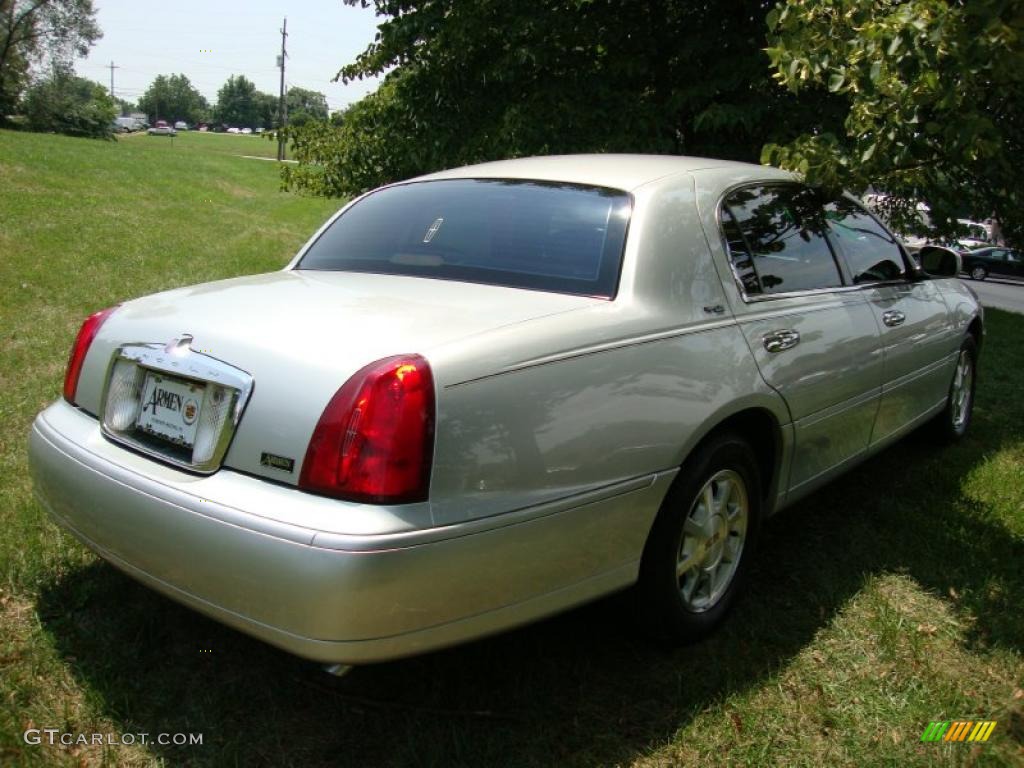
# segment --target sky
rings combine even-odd
[[[287,16],[287,40],[286,85],[306,88],[325,93],[331,111],[344,107],[377,88],[378,80],[364,80],[345,85],[330,82],[339,68],[352,61],[373,40],[378,20],[371,9],[347,6],[340,0],[204,0],[94,0],[98,23],[104,34],[86,57],[75,62],[78,74],[110,87],[110,62],[114,61],[114,94],[135,103],[158,74],[184,74],[213,105],[218,90],[231,74],[247,76],[259,90],[277,95],[280,75],[275,62],[280,49],[282,20]]]

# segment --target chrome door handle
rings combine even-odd
[[[885,325],[891,327],[895,327],[903,324],[906,318],[904,313],[896,310],[890,310],[883,313],[882,320]]]
[[[786,350],[794,347],[800,342],[800,335],[798,331],[788,329],[771,332],[766,334],[762,337],[763,345],[768,352],[774,353]]]

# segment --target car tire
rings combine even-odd
[[[979,265],[971,268],[970,273],[971,279],[981,281],[985,280],[989,274],[985,267]]]
[[[973,336],[967,336],[961,345],[944,409],[933,421],[933,430],[939,438],[947,442],[955,442],[961,440],[966,434],[972,421],[977,375],[976,371],[978,355],[977,343]]]
[[[707,440],[685,463],[663,502],[645,545],[636,592],[639,617],[646,630],[657,639],[675,644],[694,642],[706,637],[722,623],[743,588],[759,532],[762,506],[760,475],[755,455],[748,442],[733,433],[724,433]]]

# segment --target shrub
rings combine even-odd
[[[30,130],[100,138],[111,138],[113,134],[113,121],[117,114],[116,105],[104,88],[96,83],[76,76],[68,69],[56,68],[49,76],[31,86],[25,94],[23,108]]]

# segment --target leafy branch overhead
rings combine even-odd
[[[664,152],[766,162],[801,172],[813,183],[863,192],[872,187],[886,194],[888,212],[900,229],[915,230],[917,203],[927,203],[938,231],[952,235],[958,217],[999,217],[1007,234],[1024,233],[1024,205],[1019,158],[1023,156],[1024,0],[711,0],[649,0],[630,4],[598,0],[347,0],[348,4],[374,8],[381,20],[375,40],[337,75],[344,81],[385,74],[385,85],[344,114],[341,127],[294,131],[301,166],[285,171],[286,184],[327,195],[348,195],[409,175],[488,159],[571,152]]]
[[[756,161],[765,140],[790,141],[805,127],[830,129],[839,117],[830,98],[807,99],[774,86],[765,53],[765,0],[701,2],[668,0],[628,3],[594,0],[346,0],[375,9],[381,18],[377,38],[337,75],[344,81],[386,74],[386,87],[355,105],[333,136],[317,127],[304,146],[318,145],[311,168],[287,173],[289,183],[327,194],[349,195],[408,174],[479,161],[527,155],[593,151],[687,153]]]
[[[900,3],[871,0],[786,0],[768,13],[769,53],[775,79],[791,93],[841,97],[847,113],[839,131],[807,131],[794,141],[766,144],[762,161],[802,172],[813,182],[863,191],[871,185],[890,194],[891,213],[899,220],[911,220],[915,201],[928,203],[936,227],[951,232],[957,215],[997,216],[1006,231],[1024,232],[1024,196],[1020,160],[1024,142],[1024,6],[1023,0],[906,0]]]

